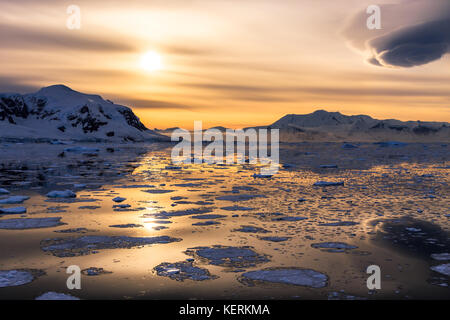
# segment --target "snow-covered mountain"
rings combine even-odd
[[[349,141],[362,142],[385,141],[424,142],[450,142],[450,123],[444,122],[401,121],[393,119],[385,120],[378,120],[366,115],[358,115],[350,116],[344,115],[338,112],[328,112],[321,109],[310,114],[301,115],[291,114],[285,116],[267,127],[280,129],[280,140],[283,141]]]
[[[90,141],[112,141],[116,142],[123,141],[168,141],[166,137],[146,128],[130,108],[116,104],[97,95],[85,94],[75,91],[64,85],[54,85],[40,89],[35,93],[21,95],[16,93],[0,94],[0,139],[14,139],[34,141],[61,140]]]

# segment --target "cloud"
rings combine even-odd
[[[446,0],[408,0],[396,4],[380,5],[382,30],[369,30],[366,26],[366,20],[369,16],[365,11],[357,14],[343,31],[344,36],[349,40],[350,45],[367,57],[367,61],[373,65],[383,67],[402,67],[406,68],[424,65],[440,59],[450,52],[450,3]]]
[[[52,30],[41,28],[29,27],[0,23],[0,36],[3,48],[17,48],[36,49],[41,48],[45,50],[52,48],[60,48],[74,50],[96,51],[115,52],[134,52],[137,47],[118,40],[112,36],[108,36],[98,37],[83,33],[76,33],[68,31],[64,29],[60,30]]]

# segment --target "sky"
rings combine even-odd
[[[450,121],[450,2],[446,0],[155,0],[101,1],[97,0],[1,0],[0,5],[0,92],[29,93],[47,85],[64,84],[78,91],[95,94],[132,108],[148,128],[180,127],[191,129],[195,120],[202,120],[204,127],[223,126],[235,128],[270,124],[287,114],[304,114],[320,109],[348,114],[366,114],[379,119]],[[373,4],[379,5],[381,29],[368,29],[366,9]],[[148,70],[142,66],[142,57],[148,52],[157,52],[163,66],[158,70]],[[80,29],[69,29],[66,21],[74,16],[66,11],[71,4],[80,8]]]

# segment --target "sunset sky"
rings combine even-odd
[[[365,114],[384,119],[450,121],[450,20],[449,0],[394,0],[384,1],[362,0],[171,0],[126,1],[74,0],[1,0],[0,5],[0,92],[28,93],[52,84],[64,84],[77,91],[100,94],[103,98],[132,107],[144,123],[151,128],[181,127],[191,128],[194,120],[202,120],[206,127],[218,125],[234,127],[269,124],[288,113],[304,114],[320,109],[350,114]],[[366,25],[366,8],[373,4],[380,4],[382,30],[369,30]],[[70,30],[66,27],[67,7],[73,4],[81,8],[81,29]],[[160,55],[162,67],[157,70],[142,67],[142,58],[148,51]]]

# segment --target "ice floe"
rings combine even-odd
[[[13,207],[9,208],[0,208],[0,214],[22,214],[27,212],[25,211],[27,211],[25,207]]]
[[[311,244],[311,247],[321,249],[331,249],[327,251],[334,252],[340,252],[346,250],[359,248],[356,246],[351,245],[341,242],[323,242],[321,243],[315,243]]]
[[[111,200],[118,203],[120,203],[126,200],[126,198],[120,197],[116,197]]]
[[[172,242],[181,241],[181,239],[169,237],[170,236],[143,237],[111,236],[84,236],[76,238],[64,238],[48,239],[41,241],[41,249],[45,252],[50,252],[54,255],[60,257],[68,257],[84,255],[95,253],[96,250],[101,249],[129,248],[154,244],[164,244]]]
[[[266,269],[247,272],[241,275],[240,280],[245,283],[254,285],[259,281],[263,282],[276,283],[310,287],[315,288],[322,288],[327,286],[328,276],[320,272],[311,269],[289,268],[276,268],[272,269]]]
[[[70,190],[66,190],[62,191],[52,191],[46,194],[47,197],[50,198],[76,198],[76,193]]]
[[[47,218],[26,218],[8,219],[0,220],[0,229],[9,229],[7,230],[24,229],[47,228],[66,224],[60,221],[62,217],[49,217]]]
[[[27,196],[8,196],[10,197],[0,199],[0,204],[20,204],[29,199],[29,197]]]
[[[194,266],[192,261],[181,261],[183,262],[169,263],[165,262],[158,265],[154,269],[159,276],[169,277],[171,279],[179,281],[183,281],[187,279],[198,281],[209,280],[217,278],[217,276],[211,275],[207,269],[201,268]]]
[[[313,184],[315,186],[319,186],[323,187],[328,186],[343,186],[344,184],[344,182],[340,181],[342,182],[325,181],[318,181]]]
[[[440,253],[438,254],[431,254],[431,258],[435,260],[442,261],[450,260],[450,253]]]
[[[80,299],[71,295],[62,293],[52,292],[47,292],[37,297],[35,300],[80,300]]]
[[[243,225],[238,229],[233,229],[232,231],[238,232],[251,233],[269,233],[270,231],[264,229],[259,227],[251,226],[247,225]]]
[[[450,263],[446,263],[448,264],[444,264],[431,267],[430,269],[441,274],[448,276],[450,276]]]
[[[32,282],[35,278],[44,274],[44,272],[40,270],[0,270],[0,288],[18,286],[26,284]]]
[[[111,271],[107,271],[102,268],[92,267],[85,269],[81,271],[82,273],[83,274],[89,276],[96,276],[104,274],[109,274],[113,273]]]
[[[261,263],[268,262],[269,260],[267,255],[259,254],[253,250],[253,247],[246,246],[242,247],[237,247],[216,245],[211,247],[203,247],[191,248],[185,251],[185,253],[192,256],[196,256],[208,260],[210,264],[226,267],[234,268],[251,267]]]

